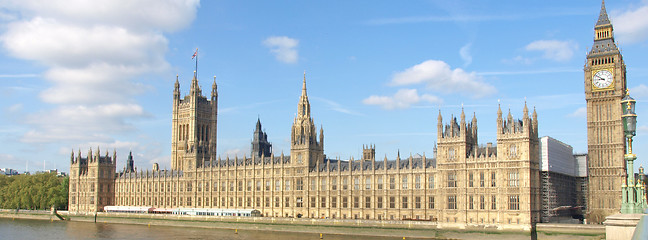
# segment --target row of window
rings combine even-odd
[[[257,181],[249,180],[245,182],[239,181],[220,182],[220,191],[245,191],[260,190],[271,191],[274,185],[274,191],[291,191],[291,180],[284,180],[282,186],[282,180],[275,180],[274,183],[270,180],[265,180],[265,186],[262,186],[262,181],[256,180]],[[342,190],[348,190],[350,186],[354,190],[371,190],[374,185],[371,176],[367,176],[361,185],[361,177],[354,177],[352,186],[349,185],[349,178],[343,176],[341,186],[338,185],[338,177],[332,177],[329,185],[326,177],[320,178],[318,184],[317,179],[311,179],[309,190],[314,191],[338,190],[339,186]],[[118,184],[118,192],[158,192],[158,186],[160,191],[164,191],[165,187],[167,192],[177,192],[178,182],[169,183],[159,182],[161,183],[122,184]],[[383,182],[383,176],[376,176],[375,186],[377,190],[390,189],[390,190],[397,189],[406,190],[411,186],[415,189],[422,189],[423,185],[421,175],[415,175],[413,184],[410,183],[407,175],[400,177],[400,184],[396,184],[396,177],[389,177],[387,187]],[[518,171],[510,171],[508,174],[508,187],[519,187],[519,175]],[[447,175],[447,187],[458,187],[457,180],[457,176],[455,172],[449,172]],[[193,191],[193,181],[180,182],[180,191],[186,190],[188,192]],[[495,172],[490,172],[489,187],[497,187],[497,177]],[[204,183],[200,182],[196,190],[199,192],[205,191],[209,191],[210,185],[209,181]],[[468,187],[477,187],[474,173],[468,173]],[[485,172],[480,172],[478,180],[479,187],[486,187]],[[296,186],[295,190],[304,190],[304,183],[303,178],[295,179]],[[429,176],[427,183],[428,189],[434,189],[435,185],[435,180],[434,176]],[[212,182],[213,191],[219,191],[219,182]]]
[[[431,209],[435,209],[435,196],[427,196],[427,202],[424,202],[425,198],[420,196],[412,197],[404,196],[399,198],[395,197],[339,197],[340,201],[338,205],[338,197],[310,197],[309,207],[314,208],[324,208],[328,207],[333,208],[388,208],[392,209],[397,208],[408,209],[406,208],[420,209],[424,208]],[[221,197],[219,202],[219,197],[213,197],[213,207],[264,207],[268,208],[273,207],[292,207],[291,203],[292,197],[284,197],[282,202],[282,197],[264,197],[261,203],[262,197],[256,197],[254,203],[252,197],[247,197],[245,203],[242,197]],[[120,201],[122,205],[150,205],[157,206],[164,205],[196,207],[210,206],[210,197],[202,197],[195,198],[197,204],[192,206],[192,197],[139,197],[135,198],[131,197],[121,197]],[[472,210],[477,208],[481,210],[487,209],[486,196],[480,194],[478,202],[472,195],[468,197],[468,209]],[[509,195],[508,200],[508,210],[519,210],[519,195]],[[447,198],[447,209],[458,209],[456,195],[449,195]],[[294,207],[305,207],[304,197],[295,197]],[[490,209],[497,210],[497,197],[493,195],[490,202]],[[72,204],[74,204],[74,198],[72,198]]]

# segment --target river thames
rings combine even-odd
[[[239,239],[243,240],[262,239],[288,240],[319,239],[319,233],[300,233],[244,230],[240,230],[236,234],[234,230],[226,229],[209,229],[203,228],[181,227],[135,225],[108,223],[100,223],[65,221],[57,221],[14,219],[0,218],[0,239],[35,239],[46,240],[69,239],[211,239],[220,240]],[[347,240],[360,240],[367,239],[386,240],[403,239],[398,237],[386,237],[343,235],[325,234],[322,239]],[[420,238],[406,238],[409,239],[422,239]]]

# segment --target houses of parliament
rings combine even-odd
[[[432,141],[434,155],[398,156],[394,159],[377,159],[375,145],[363,146],[362,158],[345,160],[326,157],[324,150],[324,131],[315,127],[308,97],[306,75],[302,82],[301,94],[297,99],[297,112],[292,125],[290,155],[275,154],[258,119],[253,136],[250,156],[221,158],[216,155],[218,94],[215,78],[209,97],[204,96],[194,71],[187,96],[181,96],[180,82],[177,76],[173,92],[171,170],[161,170],[155,165],[152,170],[136,171],[131,153],[124,168],[117,172],[116,153],[89,150],[84,158],[80,152],[71,154],[69,212],[102,212],[105,206],[144,206],[160,208],[258,209],[264,217],[287,217],[384,220],[427,220],[450,226],[491,225],[507,227],[528,226],[540,221],[541,214],[538,127],[538,114],[525,105],[518,119],[509,110],[505,115],[501,108],[497,109],[495,143],[479,144],[477,119],[475,115],[466,117],[463,108],[456,118],[438,113],[436,147]],[[618,191],[621,179],[610,179],[623,169],[622,155],[623,145],[622,134],[610,139],[611,145],[601,144],[591,131],[621,131],[619,95],[625,88],[625,66],[612,37],[612,28],[603,5],[595,30],[595,42],[585,67],[585,83],[588,111],[588,136],[590,163],[591,173],[590,184],[601,200],[590,195],[589,205],[598,208],[619,208],[618,199],[609,195]],[[610,84],[593,83],[602,70],[615,76]]]

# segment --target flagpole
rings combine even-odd
[[[198,53],[197,55],[198,48],[196,48],[196,52],[194,53],[196,53],[196,57],[195,66],[196,76],[195,76],[197,79],[197,67],[198,57]]]

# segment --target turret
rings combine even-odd
[[[211,96],[212,101],[216,100],[217,96],[218,98],[217,87],[216,80],[216,76],[214,76],[214,80],[213,80]]]
[[[442,138],[443,130],[443,120],[440,109],[439,110],[438,118],[437,129],[437,139],[441,139]]]
[[[179,101],[180,99],[180,86],[178,78],[178,75],[176,75],[176,80],[174,86],[173,97],[174,101]]]

